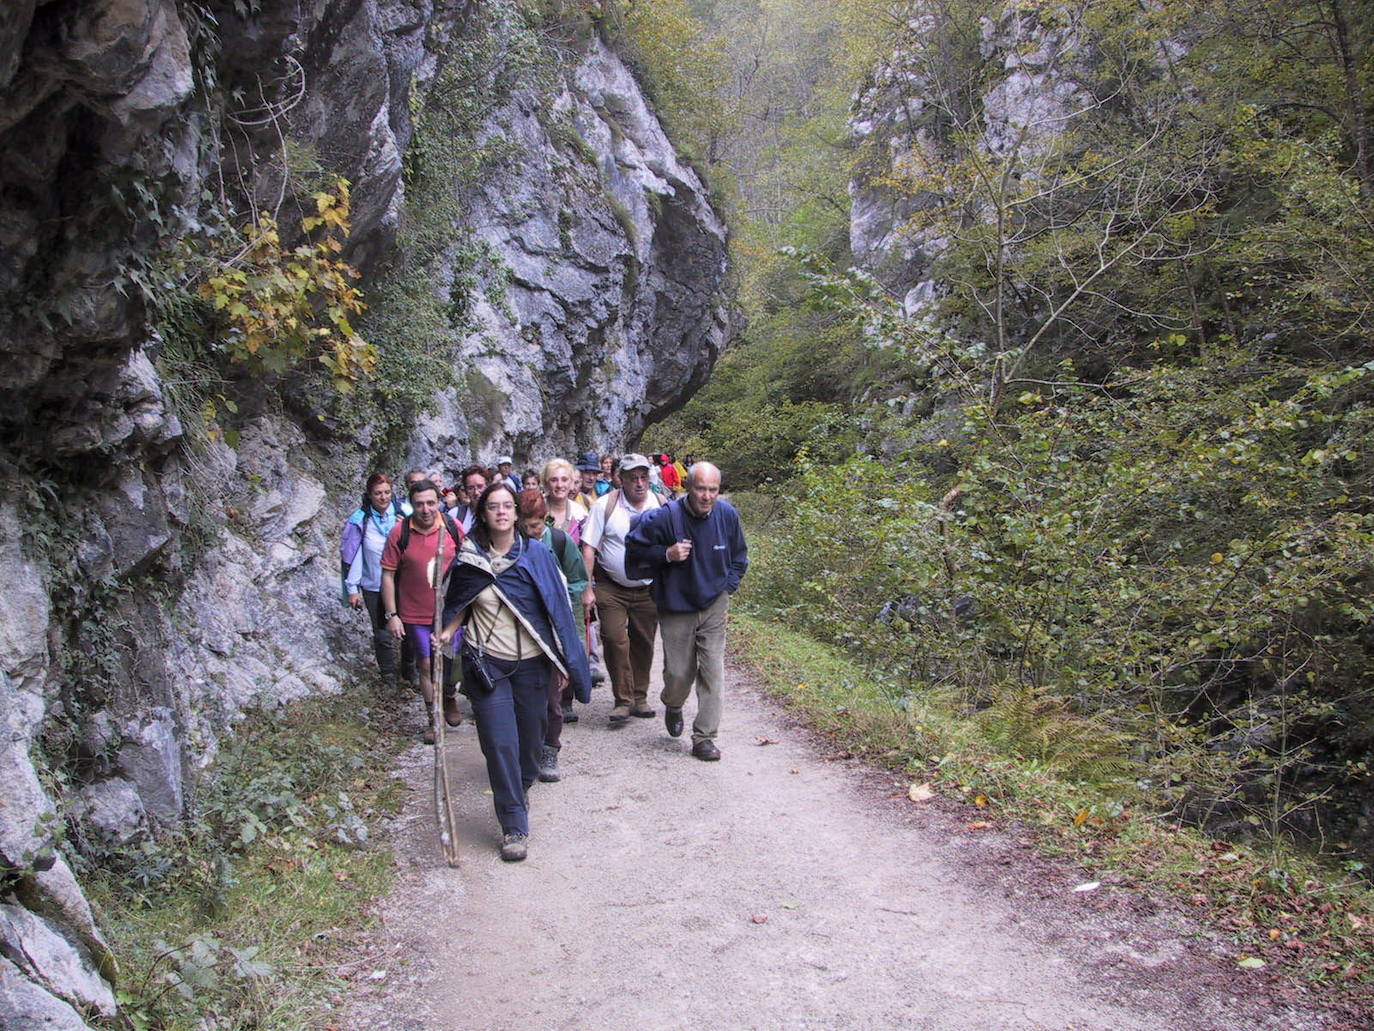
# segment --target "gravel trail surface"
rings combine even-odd
[[[417,744],[403,757],[404,775],[412,789],[393,835],[401,874],[340,1023],[358,1031],[551,1031],[555,1029],[901,1029],[1103,1031],[1302,1029],[1328,1026],[1304,1002],[1235,971],[1223,951],[1175,911],[1108,884],[1091,892],[1073,891],[1095,874],[1039,859],[1013,829],[969,829],[967,813],[949,804],[910,802],[901,783],[834,756],[733,666],[717,764],[688,755],[692,704],[683,739],[669,738],[660,717],[611,730],[605,688],[563,734],[563,782],[532,788],[529,860],[507,865],[497,857],[499,834],[472,723],[450,732],[451,767],[461,823],[462,867],[447,869],[438,848],[431,788],[432,751]]]

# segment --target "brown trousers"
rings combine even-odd
[[[658,622],[658,614],[648,587],[627,588],[609,580],[598,580],[594,586],[605,660],[616,706],[638,707],[646,704]]]

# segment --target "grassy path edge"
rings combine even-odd
[[[1236,966],[1260,977],[1318,990],[1345,1012],[1374,1013],[1374,892],[1363,882],[1284,851],[1265,851],[1213,839],[1149,808],[1148,799],[1118,778],[1108,786],[1063,776],[1074,764],[1054,761],[1053,746],[1037,757],[1005,746],[1025,738],[989,739],[977,715],[958,709],[958,700],[945,693],[898,690],[858,666],[838,649],[756,616],[737,612],[731,616],[731,651],[786,708],[846,752],[910,778],[914,800],[929,794],[966,804],[971,827],[1018,821],[1042,851],[1071,859],[1110,881],[1173,895],[1234,944]],[[1029,721],[1049,722],[1063,718],[1058,714],[1028,713]]]

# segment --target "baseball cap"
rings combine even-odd
[[[650,470],[650,461],[644,456],[637,453],[630,453],[621,458],[619,468],[622,473],[635,469]]]
[[[496,464],[498,466],[505,464],[513,464],[513,459],[508,455],[502,455],[497,457]]]
[[[600,465],[598,457],[595,452],[590,451],[582,453],[576,466],[577,471],[581,471],[600,472]]]

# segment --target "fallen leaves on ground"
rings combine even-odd
[[[778,739],[761,736],[756,736],[755,740],[757,745],[762,746],[774,744],[778,743]]]
[[[907,794],[909,799],[914,802],[921,802],[926,801],[934,797],[935,792],[931,785],[927,783],[913,783],[908,790]]]

